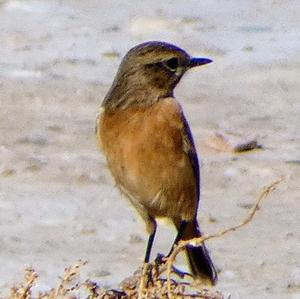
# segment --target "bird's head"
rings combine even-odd
[[[141,105],[149,105],[161,98],[173,96],[173,90],[185,72],[191,68],[207,64],[213,61],[207,58],[198,58],[192,57],[182,49],[174,45],[164,42],[153,41],[139,44],[133,48],[126,54],[121,63],[118,72],[110,90],[107,95],[104,101],[104,105],[108,105],[117,108],[125,108],[134,104]]]

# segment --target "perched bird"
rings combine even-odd
[[[148,263],[157,225],[156,219],[162,217],[170,219],[179,231],[174,244],[182,240],[187,240],[201,235],[197,219],[197,212],[199,201],[199,186],[200,180],[198,159],[192,135],[187,121],[180,105],[174,97],[174,89],[185,72],[191,68],[207,64],[212,61],[207,58],[196,58],[192,57],[179,47],[165,42],[153,41],[140,44],[131,49],[123,59],[111,87],[103,101],[97,118],[96,132],[101,148],[107,159],[108,166],[121,192],[126,195],[146,223],[149,238],[145,256],[145,263]],[[215,284],[217,279],[217,273],[207,250],[204,244],[198,247],[188,246],[186,250],[190,266],[193,276],[207,284]]]

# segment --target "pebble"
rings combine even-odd
[[[101,270],[99,271],[95,271],[95,276],[100,277],[104,277],[108,276],[112,274],[110,271],[106,270]]]
[[[290,274],[288,278],[287,284],[287,288],[291,289],[296,288],[300,288],[300,268],[297,268],[293,270]]]
[[[134,244],[143,242],[143,239],[140,235],[136,234],[131,234],[130,237],[129,242],[130,244]]]
[[[286,232],[285,237],[285,239],[289,239],[294,237],[295,236],[293,232]]]
[[[5,177],[9,177],[14,175],[15,173],[16,175],[16,170],[11,168],[6,168],[8,169],[4,169],[1,174],[1,176]]]

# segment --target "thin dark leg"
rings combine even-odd
[[[185,229],[188,223],[188,222],[184,220],[180,222],[180,227],[179,227],[177,235],[174,241],[170,251],[167,256],[168,258],[171,255],[174,249],[174,248],[182,238],[184,234]]]
[[[150,259],[150,256],[153,243],[156,231],[156,225],[152,234],[151,233],[148,240],[147,249],[146,247],[146,252],[144,260],[145,263],[148,263]]]

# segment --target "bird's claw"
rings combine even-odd
[[[160,265],[165,264],[167,260],[167,257],[160,253],[158,253],[156,258],[155,259],[155,264],[159,266]]]

